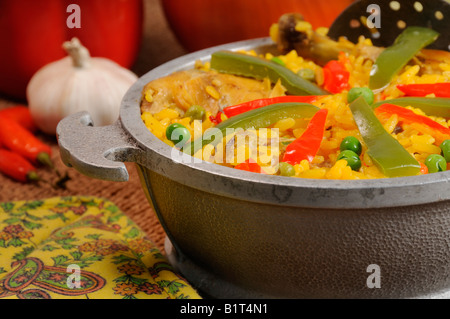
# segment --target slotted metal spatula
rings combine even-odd
[[[385,47],[390,46],[401,32],[408,26],[417,26],[428,27],[440,33],[439,38],[428,48],[450,51],[450,0],[357,0],[341,13],[331,26],[327,35],[332,39],[337,40],[340,36],[344,36],[349,40],[356,43],[361,35],[372,39],[374,46]]]

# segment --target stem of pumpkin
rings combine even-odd
[[[88,49],[82,45],[78,38],[75,37],[70,40],[72,41],[67,41],[63,43],[63,48],[72,59],[73,65],[75,67],[82,68],[89,67],[90,65],[90,54]]]

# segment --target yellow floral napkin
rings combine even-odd
[[[201,299],[194,288],[174,271],[162,254],[137,226],[109,200],[92,197],[59,197],[45,200],[21,201],[0,203],[0,298],[43,299],[85,298],[94,299]]]

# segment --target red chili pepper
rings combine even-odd
[[[259,108],[274,104],[295,102],[302,103],[312,103],[319,99],[322,96],[316,96],[313,95],[309,96],[283,96],[271,98],[260,99],[247,102],[227,107],[223,109],[224,114],[229,118],[248,111]]]
[[[32,133],[16,122],[6,117],[0,117],[0,140],[6,148],[21,155],[34,163],[39,163],[53,167],[50,157],[51,155],[51,148],[40,140],[34,135]]]
[[[0,117],[7,117],[15,121],[20,124],[27,129],[32,132],[34,132],[38,129],[31,115],[30,111],[28,107],[24,105],[17,105],[12,107],[11,107],[0,110]]]
[[[375,113],[377,116],[384,115],[390,116],[396,113],[404,123],[411,124],[415,124],[419,130],[424,133],[432,135],[436,140],[439,144],[445,140],[450,138],[450,129],[445,127],[429,118],[429,117],[420,115],[415,113],[411,110],[403,107],[391,104],[383,104],[375,109]]]
[[[292,143],[288,145],[282,161],[290,164],[295,165],[306,159],[310,162],[314,159],[320,147],[323,138],[328,109],[321,109],[316,113],[310,121],[304,133]]]
[[[328,91],[335,94],[343,91],[349,88],[349,82],[350,73],[346,70],[345,66],[342,62],[335,60],[330,61],[323,67],[324,81],[323,87]]]
[[[259,164],[253,161],[249,160],[248,160],[243,163],[239,164],[236,167],[235,165],[235,169],[243,170],[245,171],[257,173],[262,173],[262,169]]]
[[[397,88],[401,91],[407,96],[423,97],[428,95],[433,94],[437,97],[450,97],[450,82],[443,83],[419,84],[397,85]]]
[[[28,161],[20,155],[11,151],[3,149],[0,149],[0,171],[6,175],[18,181],[22,182],[35,181],[39,180],[35,167]]]

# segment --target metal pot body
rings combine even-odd
[[[276,50],[267,38],[231,44],[197,52],[170,62],[147,73],[129,90],[122,103],[120,120],[112,126],[94,127],[87,113],[74,114],[60,122],[57,134],[63,161],[90,177],[125,182],[128,176],[123,162],[135,162],[146,194],[169,238],[167,252],[170,260],[191,283],[206,295],[217,298],[407,298],[450,297],[450,172],[403,178],[351,181],[310,180],[254,174],[204,162],[198,163],[163,143],[147,130],[140,117],[140,105],[143,87],[150,81],[176,71],[193,67],[196,60],[208,60],[212,52],[222,49],[239,50],[253,49],[263,51]]]
[[[428,297],[447,290],[450,286],[450,201],[445,201],[430,205],[407,206],[396,208],[362,209],[321,209],[263,204],[239,200],[196,189],[173,181],[144,167],[139,168],[148,197],[164,226],[175,251],[171,252],[172,261],[189,281],[210,296],[224,298],[401,298]]]

